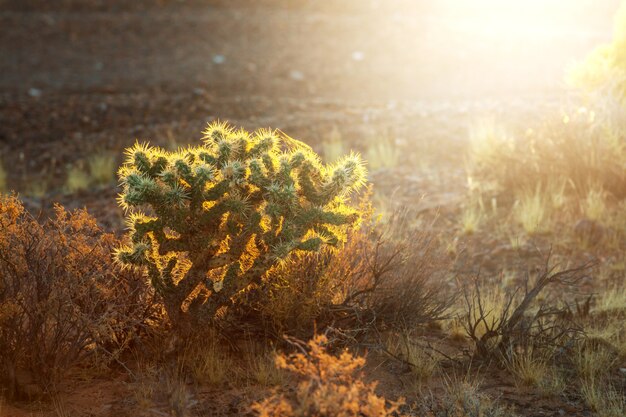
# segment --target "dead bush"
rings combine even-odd
[[[406,212],[400,211],[391,216],[386,225],[371,225],[365,231],[367,238],[360,241],[354,253],[346,255],[351,259],[358,260],[358,265],[352,269],[344,284],[344,298],[341,304],[332,309],[344,321],[353,321],[352,326],[369,323],[386,328],[401,330],[431,323],[445,318],[455,299],[455,293],[451,290],[450,263],[439,244],[436,233],[427,229],[417,229],[409,226]]]
[[[505,294],[500,294],[489,301],[484,293],[479,280],[474,280],[473,285],[464,289],[465,312],[462,318],[462,322],[467,334],[475,346],[474,357],[487,358],[510,352],[517,346],[529,346],[542,347],[560,345],[566,339],[579,332],[579,327],[568,318],[571,312],[568,306],[557,307],[554,300],[538,302],[538,296],[547,286],[564,285],[572,285],[582,278],[589,265],[567,269],[559,270],[554,266],[549,266],[549,256],[545,265],[533,282],[528,274],[523,285]]]
[[[406,227],[406,216],[399,213],[384,226],[370,219],[359,229],[349,233],[346,244],[338,250],[328,250],[315,254],[299,254],[272,271],[275,277],[249,296],[264,323],[262,327],[277,336],[285,333],[305,338],[311,337],[315,329],[334,328],[349,338],[361,337],[376,329],[392,329],[401,330],[434,322],[444,317],[454,300],[446,275],[450,270],[448,260],[438,246],[435,234],[422,230],[411,230]]]
[[[365,358],[356,357],[346,351],[337,356],[333,356],[326,351],[327,338],[319,334],[306,344],[296,341],[291,342],[300,351],[289,356],[281,355],[276,356],[276,366],[295,374],[300,380],[294,394],[289,394],[276,392],[268,398],[253,405],[251,409],[263,417],[329,416],[344,417],[352,416],[377,417],[398,415],[400,402],[389,402],[375,393],[376,383],[365,384],[359,371],[365,364]]]
[[[147,290],[142,276],[129,271],[121,271],[114,266],[111,252],[118,242],[113,235],[104,233],[85,210],[67,212],[60,205],[55,208],[55,217],[41,224],[27,212],[16,197],[4,196],[0,198],[0,352],[0,384],[9,398],[38,394],[48,391],[71,366],[85,359],[88,355],[98,353],[107,358],[112,358],[129,343],[134,333],[140,329],[152,312],[151,293]]]

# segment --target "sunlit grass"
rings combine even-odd
[[[541,232],[546,229],[546,222],[548,218],[548,210],[546,197],[539,186],[533,191],[526,191],[519,194],[513,209],[514,218],[528,234],[533,234]]]
[[[215,340],[211,339],[205,343],[194,343],[188,346],[181,360],[185,367],[190,370],[195,381],[212,386],[220,386],[229,378],[233,376],[236,369],[234,361]]]
[[[414,389],[419,390],[421,386],[428,382],[439,370],[439,360],[431,352],[427,352],[426,349],[419,344],[419,339],[411,336],[408,331],[396,336],[391,336],[387,341],[387,349],[396,355],[403,358],[407,363],[410,369],[410,384]]]
[[[38,181],[33,181],[28,183],[24,192],[24,195],[34,198],[43,198],[48,191],[48,186],[47,181],[43,180]]]
[[[607,211],[607,193],[600,186],[596,186],[589,189],[584,200],[581,201],[581,208],[584,215],[589,219],[596,221],[602,222],[606,219]]]
[[[371,170],[376,170],[384,168],[392,168],[397,166],[400,158],[400,152],[398,148],[395,144],[392,139],[384,137],[379,139],[378,139],[369,144],[366,155],[366,160],[368,161],[368,165]]]
[[[67,177],[65,185],[66,192],[73,193],[87,189],[91,183],[91,179],[89,175],[79,166],[74,165],[67,172]]]
[[[322,141],[322,153],[324,158],[327,163],[332,163],[338,160],[347,153],[347,150],[341,133],[337,126],[334,125],[326,138]]]
[[[275,360],[277,352],[273,350],[269,350],[264,352],[259,352],[251,351],[247,356],[245,371],[247,375],[247,380],[251,382],[252,384],[264,387],[270,387],[280,385],[284,383],[286,379],[285,372],[281,369],[276,367]]]
[[[513,140],[509,134],[503,126],[495,121],[494,117],[486,117],[474,121],[469,130],[469,149],[468,172],[469,176],[468,180],[473,187],[485,189],[497,188],[500,184],[495,181],[490,180],[486,181],[485,170],[489,170],[491,175],[495,178],[502,177],[498,173],[508,168],[504,159],[513,152],[514,144]]]
[[[107,154],[96,154],[89,158],[88,163],[91,180],[95,185],[105,185],[114,182],[116,171],[116,163],[113,155]]]
[[[615,284],[601,292],[596,299],[596,303],[595,308],[597,311],[616,312],[622,311],[626,312],[626,288],[622,285]]]
[[[527,348],[520,352],[514,353],[512,357],[507,363],[507,367],[514,376],[518,385],[534,388],[545,396],[551,396],[561,394],[565,388],[565,384],[558,371],[550,362],[550,358],[547,352],[538,352],[531,348]]]
[[[481,417],[485,416],[494,417],[514,417],[516,414],[511,410],[502,406],[481,391],[482,381],[475,377],[471,377],[469,371],[462,377],[455,375],[451,377],[446,377],[444,381],[444,391],[443,396],[439,397],[442,409],[442,414],[436,415],[470,417]]]
[[[461,217],[460,219],[462,232],[465,234],[471,234],[476,232],[480,227],[485,217],[485,212],[484,207],[481,200],[473,202],[466,205],[462,208]]]
[[[552,209],[556,211],[560,211],[566,207],[569,201],[566,194],[567,180],[562,179],[560,180],[556,180],[548,181],[546,188],[546,193],[550,199]]]
[[[594,350],[591,346],[581,345],[576,351],[573,358],[575,368],[580,378],[587,380],[604,377],[611,370],[617,359],[616,355],[608,349],[601,347]]]

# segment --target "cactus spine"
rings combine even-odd
[[[212,318],[223,308],[236,301],[238,295],[261,280],[268,270],[295,251],[317,251],[324,245],[337,246],[345,237],[346,229],[358,220],[358,212],[347,203],[348,195],[364,184],[365,168],[359,156],[351,154],[332,166],[323,165],[310,147],[281,133],[263,129],[251,134],[241,129],[236,130],[223,123],[211,123],[205,131],[201,145],[172,152],[138,143],[126,151],[126,159],[119,172],[122,190],[118,202],[126,210],[130,244],[117,250],[116,257],[122,264],[144,267],[155,290],[162,296],[166,310],[171,320],[176,321],[190,316]]]

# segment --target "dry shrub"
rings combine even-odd
[[[294,341],[300,352],[288,356],[280,355],[276,356],[276,366],[296,375],[300,380],[294,394],[276,393],[264,400],[253,405],[252,409],[263,417],[327,416],[346,417],[350,416],[377,417],[397,415],[401,402],[389,402],[375,393],[376,383],[366,384],[362,379],[362,375],[359,371],[365,364],[365,358],[356,357],[346,351],[337,356],[329,354],[326,349],[327,338],[319,334],[305,345]]]
[[[571,286],[581,280],[589,265],[560,270],[555,266],[550,266],[550,256],[534,281],[528,275],[523,285],[508,293],[498,295],[486,293],[480,281],[475,280],[472,286],[464,289],[465,310],[460,318],[468,336],[475,345],[474,356],[480,358],[499,357],[503,354],[508,356],[517,346],[530,346],[537,347],[558,346],[569,340],[581,330],[569,317],[572,312],[567,305],[561,307],[555,306],[555,300],[539,301],[544,290],[551,286]]]
[[[121,271],[114,266],[111,252],[118,242],[113,235],[104,233],[85,210],[67,212],[60,205],[55,208],[55,217],[41,224],[27,212],[16,197],[3,195],[0,199],[0,351],[1,383],[8,397],[17,397],[29,394],[29,388],[37,387],[34,393],[49,390],[69,368],[91,354],[98,353],[110,358],[128,345],[135,331],[139,330],[152,311],[151,296],[141,275],[128,271]]]
[[[400,330],[431,323],[444,317],[454,298],[449,288],[446,275],[450,269],[449,261],[439,246],[435,234],[424,230],[413,230],[407,227],[405,214],[397,213],[386,226],[370,219],[360,228],[349,233],[346,245],[336,250],[328,250],[315,254],[299,254],[273,271],[274,277],[251,296],[265,324],[264,328],[277,335],[285,333],[310,338],[315,326],[319,329],[331,326],[354,337],[366,334],[375,327]]]
[[[473,184],[483,191],[499,195],[504,202],[514,202],[517,195],[530,192],[545,193],[549,196],[557,193],[555,188],[561,187],[560,193],[567,197],[583,200],[591,189],[602,189],[610,198],[619,200],[626,197],[626,172],[623,167],[626,162],[626,141],[624,137],[626,122],[622,106],[607,99],[601,102],[596,102],[593,109],[579,108],[565,115],[555,115],[544,124],[529,130],[525,133],[514,135],[497,132],[493,134],[504,135],[498,141],[502,146],[479,146],[475,143],[493,142],[492,134],[484,134],[482,138],[473,138],[469,161],[468,174]],[[552,184],[549,179],[559,179],[559,184]]]
[[[455,301],[455,295],[451,290],[451,269],[450,260],[439,243],[436,233],[426,228],[420,230],[410,226],[407,212],[399,211],[392,215],[386,225],[372,225],[364,231],[368,239],[360,243],[360,250],[348,255],[358,259],[360,264],[358,268],[354,268],[346,281],[344,289],[345,298],[337,310],[343,314],[343,320],[350,319],[357,323],[372,323],[383,327],[402,330],[431,323],[445,318],[449,309]]]

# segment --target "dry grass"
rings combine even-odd
[[[454,341],[464,341],[467,336],[463,325],[459,317],[454,317],[446,321],[446,328],[449,338]]]
[[[343,140],[342,135],[336,124],[329,133],[327,137],[322,142],[322,152],[324,159],[328,163],[334,163],[347,153],[347,150]]]
[[[483,118],[475,121],[470,127],[469,132],[469,154],[467,164],[468,178],[468,182],[472,190],[477,188],[482,191],[493,190],[498,190],[502,185],[499,180],[508,167],[503,159],[512,153],[514,145],[512,137],[505,129],[502,125],[497,123],[494,118]]]
[[[508,361],[507,366],[509,370],[515,377],[520,386],[538,387],[546,378],[549,371],[549,362],[547,357],[535,353],[531,347],[521,352],[514,353],[512,358]]]
[[[192,415],[191,408],[198,403],[193,396],[191,388],[186,381],[186,375],[182,361],[178,361],[172,364],[153,364],[141,363],[134,382],[129,386],[138,412],[151,414],[160,414],[162,409],[166,411],[165,415],[176,417],[187,417]]]
[[[231,356],[219,343],[217,338],[209,332],[209,335],[201,341],[197,340],[190,341],[185,348],[179,360],[181,365],[190,372],[191,376],[197,383],[215,387],[222,386],[229,381],[235,381],[237,374],[237,367],[235,362]]]
[[[417,344],[410,341],[407,341],[404,347],[407,362],[409,363],[411,368],[412,381],[417,387],[422,386],[427,383],[435,374],[439,368],[439,364],[437,359],[425,349]]]
[[[516,415],[513,411],[508,408],[498,404],[488,396],[480,391],[481,381],[475,378],[471,378],[469,372],[462,377],[455,376],[445,378],[445,393],[436,399],[432,398],[426,401],[426,416],[441,417],[453,416],[464,417],[512,417]]]
[[[36,182],[32,182],[28,184],[24,192],[24,195],[34,198],[43,198],[47,194],[48,190],[48,186],[47,181],[43,180]]]
[[[0,193],[4,193],[4,192],[8,191],[7,178],[7,174],[2,163],[2,161],[0,161]]]
[[[466,211],[462,212],[459,220],[466,231],[474,230],[479,217],[478,211],[470,202],[482,197],[497,198],[502,221],[511,220],[529,235],[558,230],[561,225],[568,223],[573,226],[581,217],[605,225],[613,225],[620,211],[619,207],[626,197],[626,142],[623,137],[626,124],[622,105],[606,100],[593,102],[593,110],[580,108],[570,111],[563,117],[553,117],[536,129],[523,132],[508,133],[492,121],[481,121],[470,129],[470,145],[467,168],[469,181],[472,192]],[[618,248],[620,244],[614,235],[611,246]],[[506,217],[512,210],[512,220]]]
[[[531,347],[517,352],[516,351],[506,363],[507,368],[515,378],[516,384],[520,387],[531,387],[535,389],[543,396],[549,397],[562,394],[566,388],[565,383],[558,368],[551,363],[551,356],[549,351],[537,351]]]
[[[583,380],[587,380],[604,377],[609,372],[610,372],[616,363],[617,358],[614,352],[601,346],[594,348],[594,346],[587,346],[594,343],[592,342],[579,346],[578,348],[573,356],[574,367],[579,377]]]
[[[532,235],[546,230],[547,226],[546,224],[549,216],[549,211],[547,198],[538,185],[534,191],[524,191],[519,194],[514,207],[514,217],[516,222],[520,224],[525,232]]]
[[[480,227],[484,220],[484,208],[481,201],[474,203],[469,203],[463,207],[460,217],[461,229],[464,234],[472,234],[479,230]]]
[[[65,186],[65,190],[69,193],[75,193],[80,191],[85,190],[89,187],[91,183],[91,179],[81,166],[72,166],[67,172],[67,176]]]
[[[598,417],[623,417],[626,413],[626,396],[618,391],[615,387],[605,382],[600,382],[594,378],[582,380],[580,393],[586,404],[595,412]]]
[[[115,158],[110,154],[100,153],[91,156],[88,161],[89,173],[91,184],[100,185],[107,185],[115,182],[115,175],[117,170]]]
[[[387,352],[397,358],[401,359],[410,369],[409,385],[416,391],[420,391],[440,369],[440,359],[433,349],[428,349],[420,344],[419,339],[413,336],[407,330],[398,335],[393,334],[388,337],[385,342]]]
[[[596,299],[595,310],[602,312],[626,313],[626,288],[622,285],[618,283],[611,285],[603,290]]]
[[[390,168],[397,167],[400,157],[400,151],[391,138],[384,137],[379,139],[372,139],[370,144],[368,146],[366,154],[366,158],[368,162],[368,167],[373,171],[384,168]]]
[[[607,193],[603,190],[601,186],[596,186],[589,189],[585,197],[581,202],[581,210],[585,217],[591,220],[602,222],[606,219],[607,210]]]
[[[278,353],[275,351],[268,351],[268,352],[251,356],[246,367],[246,372],[248,372],[250,379],[257,385],[263,387],[272,387],[282,385],[286,382],[286,376],[284,372],[275,366],[274,359]]]

